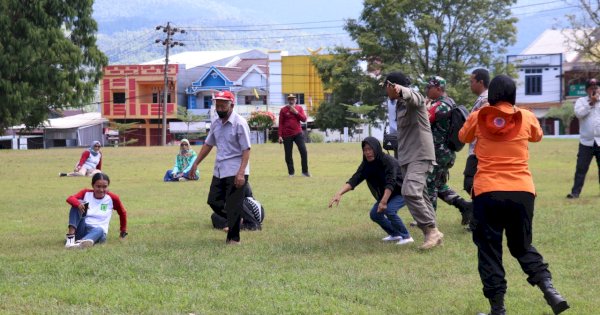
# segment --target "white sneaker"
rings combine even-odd
[[[402,237],[400,236],[393,236],[389,235],[386,237],[382,238],[382,241],[387,242],[393,241],[397,241],[402,240]]]
[[[399,240],[396,244],[399,245],[404,245],[409,244],[414,242],[414,239],[411,237],[410,237],[406,239],[403,238]]]
[[[65,247],[65,249],[68,249],[79,248],[79,244],[77,243],[75,243],[75,238],[73,237],[71,238],[66,238]]]
[[[180,177],[178,180],[178,181],[183,182],[187,181],[188,179],[184,177]]]
[[[80,241],[79,240],[78,246],[82,248],[88,248],[93,246],[94,245],[94,241],[89,239],[85,239]]]

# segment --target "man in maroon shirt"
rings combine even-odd
[[[295,173],[292,154],[293,143],[296,143],[301,157],[302,175],[306,177],[311,177],[308,169],[307,152],[301,125],[301,122],[306,122],[307,117],[303,109],[300,105],[296,105],[296,96],[290,93],[287,98],[289,104],[280,109],[279,120],[279,127],[278,131],[279,137],[278,142],[284,144],[285,159],[290,177],[294,176]]]

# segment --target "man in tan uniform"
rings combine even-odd
[[[385,87],[388,97],[392,100],[397,100],[396,111],[397,116],[398,146],[398,160],[404,180],[402,187],[402,195],[411,214],[424,234],[425,239],[420,249],[430,249],[442,243],[443,235],[436,226],[436,216],[433,206],[425,188],[427,176],[432,170],[436,160],[431,129],[427,109],[422,95],[410,88],[410,79],[401,72],[393,72],[387,75]]]

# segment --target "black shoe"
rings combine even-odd
[[[537,284],[540,289],[543,293],[544,297],[547,302],[551,307],[554,313],[555,314],[559,314],[566,310],[570,308],[567,302],[559,293],[553,286],[551,279],[548,278],[543,280]]]
[[[506,310],[504,304],[504,297],[503,295],[499,295],[489,299],[489,301],[491,308],[490,313],[487,314],[483,313],[477,313],[477,315],[506,315]]]
[[[461,214],[461,225],[468,225],[470,222],[472,218],[473,212],[473,203],[468,201],[467,201],[461,197],[457,197],[451,204],[458,208]]]
[[[311,174],[308,172],[304,172],[301,174],[305,177],[311,177]]]
[[[575,199],[579,198],[579,194],[569,193],[566,197],[566,198],[571,199]]]
[[[59,173],[59,177],[63,177],[67,176],[67,173]]]
[[[472,202],[468,202],[468,204],[465,208],[464,211],[461,212],[461,225],[466,225],[467,227],[470,223],[472,219],[473,213],[473,207]]]

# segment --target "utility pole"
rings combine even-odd
[[[158,25],[155,30],[162,30],[167,36],[165,40],[157,39],[156,38],[155,43],[162,43],[165,47],[165,55],[164,78],[163,100],[162,113],[162,137],[161,142],[162,146],[166,146],[166,141],[167,119],[166,120],[167,112],[168,88],[169,88],[168,75],[169,49],[175,46],[184,46],[184,44],[173,40],[172,37],[174,34],[179,32],[183,34],[186,30],[171,27],[170,22],[167,22],[167,26]]]

